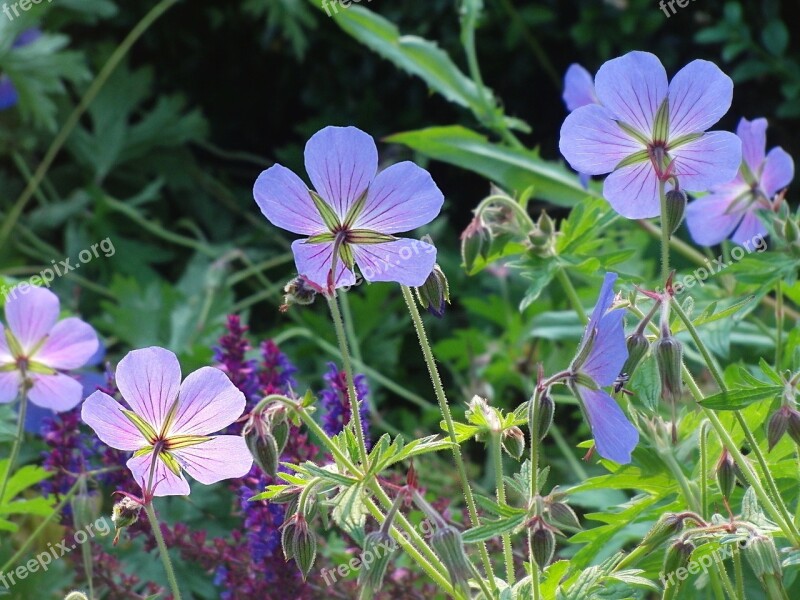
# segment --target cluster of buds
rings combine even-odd
[[[279,404],[273,404],[262,410],[256,410],[251,413],[242,431],[246,443],[256,463],[263,472],[273,477],[277,474],[280,456],[285,448],[290,430],[285,407]]]
[[[543,210],[536,221],[535,228],[527,235],[527,240],[533,253],[542,257],[546,257],[555,255],[555,246],[558,233],[553,219]]]
[[[448,280],[439,265],[435,264],[433,270],[421,287],[415,288],[417,298],[422,307],[438,318],[442,318],[444,316],[446,304],[450,304],[450,296]]]
[[[304,579],[306,579],[315,562],[317,550],[317,543],[316,536],[311,529],[302,511],[299,511],[293,515],[282,525],[281,542],[284,555],[286,560],[294,559]]]

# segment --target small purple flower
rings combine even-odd
[[[743,158],[739,172],[734,181],[712,188],[708,195],[693,202],[687,207],[686,216],[688,228],[695,242],[702,245],[709,246],[719,243],[729,237],[738,244],[767,235],[767,230],[756,214],[758,210],[772,208],[771,199],[782,189],[790,184],[794,176],[794,165],[792,157],[779,146],[766,153],[766,139],[767,119],[761,118],[750,121],[743,118],[738,125],[737,134],[742,142]]]
[[[614,302],[613,287],[618,275],[614,273],[608,273],[605,277],[598,301],[592,313],[581,343],[581,347],[570,369],[573,374],[573,389],[589,422],[599,455],[624,465],[631,461],[631,454],[639,439],[638,432],[629,421],[614,399],[600,388],[612,385],[617,378],[628,356],[623,324],[624,309],[609,310]],[[579,382],[587,377],[598,389],[592,389]]]
[[[734,179],[741,161],[741,143],[734,134],[727,132],[705,132],[728,111],[732,100],[733,84],[729,77],[710,61],[696,60],[685,66],[669,83],[664,67],[655,55],[644,52],[631,52],[603,64],[595,77],[596,95],[600,104],[587,104],[577,109],[566,118],[561,130],[560,150],[574,170],[592,175],[610,174],[604,182],[604,196],[618,213],[629,219],[654,217],[660,213],[659,183],[664,182],[674,188],[676,179],[681,188],[692,191],[704,191]]]
[[[0,110],[5,110],[16,105],[18,101],[18,94],[10,78],[5,74],[0,74]],[[12,45],[13,49],[21,48],[33,43],[41,37],[41,31],[35,28],[26,30],[19,35]]]
[[[355,127],[326,127],[312,136],[305,147],[305,167],[316,191],[311,191],[295,173],[277,163],[262,173],[254,185],[254,197],[265,217],[276,226],[309,237],[293,242],[292,247],[298,272],[321,289],[329,291],[356,283],[354,270],[356,263],[367,281],[392,281],[415,287],[422,286],[436,262],[436,247],[418,240],[396,238],[393,234],[414,229],[428,223],[437,216],[443,203],[443,196],[427,171],[410,162],[400,162],[378,173],[377,149],[372,137]]]
[[[206,485],[245,475],[252,467],[252,458],[242,437],[233,435],[209,435],[228,426],[240,417],[245,407],[245,397],[220,369],[204,367],[192,373],[181,383],[181,369],[175,354],[162,348],[152,347],[133,351],[120,361],[116,371],[116,383],[130,410],[102,391],[97,391],[84,401],[82,417],[104,443],[116,449],[135,453],[127,464],[146,496],[189,495],[190,487],[182,473],[184,469],[197,480]]]
[[[0,403],[12,402],[18,395],[24,384],[31,386],[26,395],[33,404],[58,412],[69,410],[77,405],[83,397],[83,388],[80,382],[63,371],[83,367],[97,351],[99,343],[95,330],[82,320],[72,317],[59,321],[60,305],[58,297],[47,289],[31,286],[22,289],[22,284],[10,291],[5,308],[6,324],[0,323]]]
[[[328,372],[323,376],[327,386],[320,394],[320,402],[324,410],[322,420],[323,428],[329,436],[338,435],[351,420],[351,412],[345,371],[340,371],[332,361],[328,366]],[[365,438],[369,438],[367,429],[369,421],[369,411],[367,403],[368,389],[366,378],[361,374],[354,374],[354,381],[361,419],[365,429]]]

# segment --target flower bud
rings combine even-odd
[[[461,533],[452,526],[446,524],[436,530],[431,539],[431,545],[447,569],[453,587],[458,588],[468,597],[469,591],[468,581],[472,573],[471,565],[465,551]]]
[[[64,600],[89,600],[87,596],[83,593],[78,591],[73,591],[65,596]]]
[[[774,541],[771,537],[759,534],[754,537],[749,539],[745,545],[744,552],[755,575],[760,579],[762,579],[767,576],[780,576],[782,572],[781,563]]]
[[[800,445],[800,413],[795,409],[790,407],[790,410],[788,420],[788,426],[787,428],[789,435],[797,445]]]
[[[531,543],[532,557],[534,561],[541,570],[545,569],[552,559],[555,551],[555,535],[551,529],[542,519],[537,517],[532,524],[531,539]]]
[[[447,279],[439,265],[435,264],[431,273],[421,287],[415,288],[417,297],[420,304],[432,314],[438,318],[443,318],[445,311],[445,305],[450,303],[449,286]]]
[[[568,529],[579,530],[581,529],[580,521],[572,508],[564,502],[553,502],[549,507],[549,521],[551,525],[559,528],[563,527]]]
[[[717,463],[715,473],[720,492],[725,499],[729,499],[735,489],[737,480],[735,463],[727,449],[723,449],[722,453]]]
[[[285,312],[293,305],[309,305],[313,303],[317,294],[323,291],[305,277],[301,275],[288,282],[284,288],[284,303],[280,308],[281,312]]]
[[[796,220],[789,216],[784,223],[783,230],[783,236],[787,243],[794,246],[800,242],[800,229]]]
[[[289,511],[286,512],[287,516],[281,528],[281,545],[286,562],[294,558],[294,548],[293,541],[296,528],[296,516],[288,517]]]
[[[275,439],[271,433],[267,431],[260,431],[255,427],[248,430],[243,434],[248,448],[256,463],[263,472],[273,477],[276,476],[279,464],[279,456],[277,444]]]
[[[670,236],[676,232],[684,218],[685,209],[687,204],[687,194],[681,190],[674,189],[666,192],[666,211],[665,222],[661,225],[670,232]]]
[[[552,424],[554,415],[554,405],[549,388],[536,395],[531,398],[528,409],[528,419],[532,440],[536,440],[540,441],[545,438]],[[536,414],[534,418],[534,402],[537,401],[536,410]]]
[[[365,537],[361,558],[362,566],[358,578],[358,585],[363,588],[361,598],[373,598],[382,587],[386,571],[396,548],[396,544],[388,534],[380,530],[369,533]],[[370,556],[372,560],[368,561],[366,556]]]
[[[138,521],[140,512],[142,508],[142,504],[131,498],[125,496],[113,506],[111,519],[115,526],[116,533],[113,542],[115,546],[119,539],[120,534],[123,529],[132,525]]]
[[[673,513],[668,513],[662,515],[652,528],[650,529],[641,542],[641,546],[647,548],[652,551],[668,540],[681,532],[683,528],[683,518]]]
[[[788,430],[791,417],[792,408],[786,405],[784,405],[775,412],[770,418],[767,425],[767,432],[768,448],[770,452],[774,447],[782,438]]]
[[[635,370],[648,351],[650,344],[647,338],[643,333],[637,331],[627,337],[626,342],[628,353],[628,357],[620,373],[632,376]]]
[[[662,387],[662,397],[674,403],[680,400],[681,395],[682,377],[682,345],[674,336],[667,334],[654,343],[654,350],[661,379]]]
[[[663,574],[670,574],[687,565],[690,559],[691,555],[695,548],[694,544],[690,541],[676,540],[666,551],[663,569]]]
[[[292,539],[292,554],[300,570],[304,580],[306,579],[315,561],[317,549],[317,542],[315,534],[309,529],[307,521],[301,517],[297,517]]]
[[[478,257],[485,259],[488,257],[491,243],[491,232],[484,224],[480,217],[475,217],[464,231],[461,236],[462,245],[461,246],[462,257],[467,273],[471,272]]]
[[[512,426],[504,431],[503,434],[502,445],[504,450],[512,457],[516,459],[520,459],[525,451],[525,438],[524,434],[520,428],[516,426]]]

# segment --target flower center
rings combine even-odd
[[[668,154],[667,142],[663,141],[653,141],[648,146],[648,154],[657,176],[659,180],[664,181],[669,178],[671,169],[671,160]]]

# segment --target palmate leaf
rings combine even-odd
[[[47,517],[52,513],[55,502],[54,498],[40,496],[30,499],[17,499],[21,493],[53,475],[54,474],[38,466],[28,465],[20,468],[11,476],[4,497],[0,499],[0,530],[14,532],[18,530],[18,525],[7,519],[8,515],[23,514],[31,514],[43,517]],[[3,459],[0,463],[0,476],[4,476],[8,466],[8,459]]]

